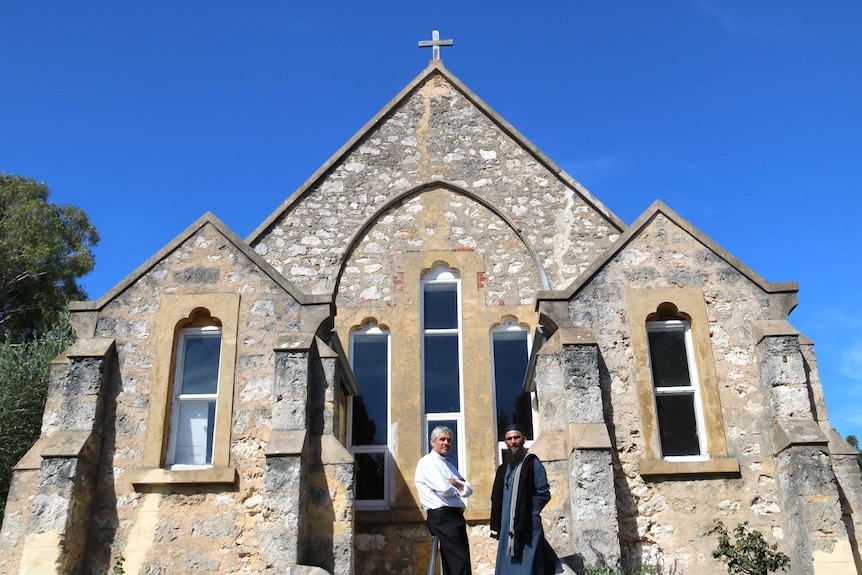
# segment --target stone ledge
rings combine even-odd
[[[567,346],[586,345],[593,346],[597,345],[597,339],[593,330],[585,328],[559,328],[551,337],[538,351],[537,353],[541,355],[556,355],[561,353],[563,346]]]
[[[834,430],[832,429],[823,430],[829,441],[828,445],[830,454],[835,455],[841,455],[856,456],[859,454],[859,450],[851,445]]]
[[[293,456],[301,456],[304,450],[306,441],[306,430],[273,430],[270,434],[269,440],[265,449],[264,453],[266,457]]]
[[[570,453],[570,449],[568,443],[568,436],[566,432],[558,431],[543,431],[535,440],[528,450],[535,455],[542,461],[552,461],[567,460]]]
[[[42,451],[41,456],[44,458],[75,458],[79,457],[86,447],[93,434],[91,431],[59,431],[49,438]]]
[[[321,437],[321,461],[324,465],[335,464],[354,464],[354,457],[335,436],[327,434]]]
[[[64,352],[64,355],[70,358],[99,357],[107,356],[115,340],[112,338],[92,338],[90,339],[80,339]]]
[[[199,469],[193,469],[171,470],[159,468],[148,468],[132,469],[128,471],[128,477],[133,485],[170,485],[193,484],[235,484],[237,480],[237,471],[233,466],[226,467],[215,467]]]
[[[13,468],[13,470],[36,470],[40,469],[42,458],[42,452],[50,439],[46,437],[40,437],[34,444],[17,463]]]
[[[314,344],[316,335],[313,333],[301,333],[296,333],[284,334],[279,337],[280,343],[274,350],[276,352],[306,352],[310,350]]]
[[[815,420],[805,419],[788,419],[776,421],[770,429],[770,433],[776,455],[791,446],[804,445],[813,445],[828,446],[829,440]]]
[[[751,330],[754,343],[756,344],[766,337],[795,336],[799,336],[800,332],[785,320],[758,320],[751,323]]]
[[[686,475],[701,474],[705,475],[716,474],[738,474],[740,470],[739,463],[736,458],[714,458],[709,460],[699,461],[672,461],[652,459],[640,459],[640,476],[668,475]]]
[[[606,425],[603,423],[573,423],[568,425],[568,433],[569,451],[576,449],[601,449],[610,450],[612,446],[610,437]]]

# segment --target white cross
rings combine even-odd
[[[452,46],[454,43],[452,39],[440,40],[438,30],[432,30],[432,40],[428,41],[419,41],[417,45],[421,48],[426,47],[432,47],[432,60],[440,60],[440,46]]]

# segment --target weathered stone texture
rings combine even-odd
[[[802,448],[792,448],[779,454],[777,459],[778,483],[782,490],[782,503],[784,507],[785,532],[787,536],[787,552],[794,567],[794,574],[813,575],[816,571],[812,558],[818,552],[830,554],[838,543],[848,540],[841,513],[835,477],[827,454],[822,451]]]
[[[619,230],[555,174],[542,165],[443,77],[438,75],[423,84],[349,152],[347,156],[286,211],[253,244],[255,250],[304,290],[313,293],[331,293],[336,279],[335,266],[345,254],[347,243],[373,214],[397,196],[431,181],[447,182],[485,198],[521,229],[548,273],[552,288],[564,288],[619,234]],[[404,243],[421,242],[421,238],[405,233]],[[469,209],[452,210],[452,215],[468,213]],[[447,231],[458,242],[459,231]],[[464,247],[470,247],[466,236]]]
[[[238,489],[193,497],[183,488],[177,488],[183,495],[165,498],[158,511],[160,519],[170,519],[172,527],[153,542],[149,559],[143,572],[209,572],[240,573],[257,566],[257,535],[253,527],[261,515],[261,494],[264,488],[264,449],[272,424],[272,397],[275,369],[274,348],[279,347],[279,335],[299,329],[299,304],[212,226],[205,225],[110,302],[101,313],[96,326],[97,337],[116,338],[119,361],[119,375],[116,393],[116,419],[109,438],[113,445],[112,461],[98,481],[104,486],[97,493],[94,540],[111,542],[114,557],[123,552],[132,527],[140,517],[139,498],[124,471],[142,467],[147,425],[162,425],[148,420],[157,332],[161,329],[173,330],[173,326],[158,326],[160,297],[167,294],[240,294],[231,450],[231,463],[239,473]],[[229,521],[231,536],[214,538],[203,534],[201,524],[194,528],[192,518],[229,517],[234,512],[243,521]],[[177,549],[195,549],[195,557],[179,556]],[[256,551],[239,554],[232,552],[238,546]],[[299,428],[304,426],[304,415],[297,416]]]
[[[390,573],[394,575],[410,575],[427,573],[431,554],[431,544],[432,538],[424,523],[411,522],[399,523],[361,523],[356,526],[355,565],[355,575],[377,575],[381,573]],[[472,568],[474,575],[490,575],[494,574],[497,541],[490,538],[490,532],[487,523],[472,524],[468,523]]]
[[[570,301],[570,320],[574,327],[591,328],[596,334],[607,385],[618,462],[616,485],[623,553],[629,564],[646,556],[662,557],[665,550],[673,549],[673,559],[682,569],[704,569],[715,539],[706,535],[717,517],[731,516],[730,522],[749,520],[754,528],[766,533],[780,532],[782,504],[773,466],[768,420],[762,416],[769,410],[769,395],[760,384],[760,365],[749,327],[754,320],[769,319],[766,297],[760,288],[661,213]],[[644,480],[638,473],[638,463],[644,456],[644,441],[632,356],[630,323],[647,320],[627,317],[626,289],[673,288],[699,288],[703,290],[729,454],[739,459],[742,479]]]
[[[599,383],[599,375],[597,355],[598,351],[596,346],[576,346],[564,345],[562,355],[563,366],[565,375],[564,389],[568,419],[567,423],[584,423],[603,422],[603,410],[602,393]]]
[[[543,286],[536,263],[523,241],[507,223],[475,199],[448,189],[440,188],[401,200],[381,214],[365,232],[348,257],[340,283],[336,303],[340,306],[356,307],[399,306],[400,281],[404,273],[417,274],[420,270],[405,268],[404,253],[433,250],[475,252],[484,256],[484,267],[479,278],[461,278],[465,281],[481,283],[487,306],[526,305],[535,303],[535,291]]]

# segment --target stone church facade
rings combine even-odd
[[[725,574],[725,566],[711,557],[716,519],[731,527],[745,520],[791,556],[793,574],[860,573],[862,486],[855,452],[829,426],[812,342],[787,323],[796,302],[797,284],[768,282],[659,201],[628,226],[491,109],[435,59],[244,241],[208,212],[100,299],[70,306],[80,340],[54,362],[41,437],[16,468],[0,534],[1,574],[102,573],[122,555],[126,574],[303,573],[316,566],[336,575],[427,572],[431,546],[412,479],[416,463],[427,450],[429,428],[444,422],[456,433],[454,460],[475,487],[467,508],[474,572],[493,573],[495,542],[489,537],[490,493],[505,423],[516,421],[527,427],[531,450],[545,463],[554,496],[543,514],[548,539],[569,567],[600,554],[631,566],[660,562],[682,573]]]

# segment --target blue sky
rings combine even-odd
[[[799,306],[788,319],[815,343],[832,425],[843,435],[862,435],[862,269],[857,232],[862,202],[862,3],[853,0],[671,1],[498,1],[247,2],[15,1],[0,3],[0,171],[28,176],[50,184],[53,201],[84,207],[101,234],[95,271],[82,282],[96,300],[209,209],[244,238],[427,64],[431,50],[416,47],[436,29],[456,44],[441,51],[447,68],[628,224],[659,198],[770,282],[799,281]]]

